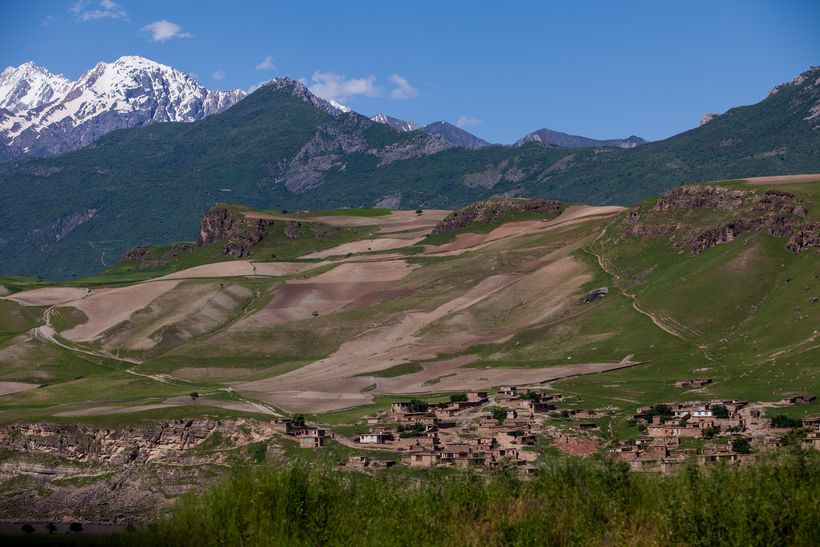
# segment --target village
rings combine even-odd
[[[782,445],[784,437],[796,430],[801,433],[796,442],[806,448],[820,450],[820,417],[793,419],[763,410],[814,402],[814,395],[795,395],[774,404],[764,405],[735,400],[720,400],[659,403],[637,409],[629,422],[639,432],[636,438],[618,441],[601,429],[601,419],[613,414],[613,408],[577,408],[578,398],[526,387],[502,386],[494,393],[479,391],[451,394],[448,402],[430,403],[413,398],[392,404],[390,408],[361,422],[367,430],[348,436],[307,424],[302,417],[291,420],[277,420],[274,424],[280,432],[295,439],[301,448],[320,449],[330,440],[358,450],[358,455],[348,457],[342,465],[355,469],[378,469],[401,465],[413,468],[440,466],[480,470],[513,470],[525,476],[534,473],[545,448],[552,447],[565,454],[583,457],[604,451],[626,462],[635,470],[671,472],[693,461],[701,465],[723,462],[733,466],[752,462],[758,454]],[[675,387],[700,387],[712,383],[709,379],[679,381]],[[396,455],[389,459],[367,456],[370,450]]]

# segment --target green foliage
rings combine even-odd
[[[797,428],[802,426],[802,421],[798,419],[793,418],[783,414],[781,414],[772,417],[770,422],[772,427],[777,428]]]
[[[726,406],[721,404],[713,405],[710,408],[714,417],[722,419],[729,419],[729,412]]]
[[[292,424],[296,427],[305,427],[306,423],[305,417],[303,414],[299,413],[299,414],[294,415],[291,420]]]
[[[508,408],[500,407],[493,407],[490,411],[491,417],[496,420],[500,423],[504,421],[507,417]]]
[[[443,474],[433,470],[422,479],[391,473],[374,476],[304,467],[239,471],[222,485],[182,498],[168,518],[132,538],[135,543],[163,545],[534,545],[816,545],[820,540],[817,522],[820,517],[820,459],[816,453],[791,455],[739,469],[718,466],[699,468],[695,465],[676,475],[633,473],[624,462],[608,460],[554,462],[544,467],[534,479],[522,482],[512,476],[498,475],[487,477],[463,474]]]
[[[416,413],[423,412],[427,412],[429,405],[427,402],[415,398],[411,398],[407,407],[409,412]]]
[[[293,97],[289,89],[262,88],[223,113],[189,124],[167,123],[111,132],[86,148],[53,158],[0,164],[0,186],[5,190],[0,205],[0,263],[4,272],[24,273],[62,279],[91,274],[135,244],[182,240],[194,233],[201,214],[218,201],[238,200],[255,207],[269,209],[368,207],[389,195],[401,195],[404,208],[456,208],[473,201],[514,191],[530,196],[591,203],[632,203],[685,182],[813,171],[817,165],[818,134],[805,119],[815,98],[801,86],[789,86],[756,105],[732,109],[704,126],[667,139],[631,149],[551,149],[535,144],[518,147],[490,146],[475,150],[454,148],[435,154],[381,164],[378,158],[364,151],[344,155],[344,168],[328,169],[321,184],[293,193],[281,181],[289,163],[324,123],[345,135],[354,130],[367,141],[367,149],[406,144],[417,136],[367,122],[352,113],[334,118]],[[94,217],[56,241],[50,226],[94,209]],[[503,173],[492,187],[464,184],[465,176],[489,171]]]
[[[450,402],[466,402],[468,399],[467,394],[463,392],[458,392],[460,393],[454,393],[449,396]]]
[[[650,423],[655,416],[660,416],[662,422],[670,419],[673,415],[672,409],[668,405],[664,404],[655,404],[650,407],[646,414],[646,418]]]
[[[749,454],[751,451],[751,447],[749,439],[745,437],[737,437],[732,439],[731,443],[733,451],[739,454]]]

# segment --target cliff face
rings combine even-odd
[[[563,210],[563,205],[559,201],[540,199],[492,199],[474,203],[460,210],[453,212],[436,225],[432,232],[434,234],[443,234],[452,233],[471,225],[479,223],[487,224],[500,219],[508,215],[518,213],[541,213],[547,216],[556,216]]]
[[[149,422],[133,427],[108,428],[75,424],[21,423],[0,427],[0,443],[5,449],[0,467],[0,480],[7,486],[0,493],[0,510],[6,519],[96,522],[122,524],[153,518],[170,503],[172,498],[192,489],[205,486],[224,473],[227,463],[251,457],[249,451],[234,448],[264,443],[267,457],[284,457],[281,451],[272,441],[276,433],[271,423],[248,420],[197,419]],[[13,477],[14,483],[4,482]]]
[[[265,234],[265,228],[273,224],[273,220],[248,218],[241,214],[230,210],[222,206],[216,205],[204,215],[201,221],[197,241],[197,246],[202,246],[225,240],[226,242],[220,251],[236,259],[248,257],[249,248],[263,239]]]
[[[640,207],[634,208],[627,217],[623,237],[657,237],[681,235],[675,243],[676,248],[696,256],[712,247],[732,241],[741,234],[756,230],[764,230],[773,237],[788,238],[785,247],[790,252],[799,253],[810,247],[820,247],[820,222],[807,220],[809,208],[803,200],[790,192],[772,189],[762,193],[749,190],[700,185],[676,188],[660,195],[651,211]],[[730,213],[730,218],[706,229],[694,230],[664,213],[666,212],[703,209]]]

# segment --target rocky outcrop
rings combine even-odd
[[[235,212],[217,204],[204,215],[201,221],[197,241],[197,246],[202,246],[225,240],[226,242],[221,249],[222,253],[237,259],[248,257],[249,249],[264,238],[266,227],[272,225],[273,221],[268,219],[248,218],[240,213]]]
[[[301,228],[303,223],[296,221],[288,221],[284,232],[286,237],[290,239],[300,239],[302,236]]]
[[[741,234],[761,227],[767,221],[763,216],[758,218],[748,219],[740,218],[721,224],[702,233],[690,240],[685,241],[680,247],[689,249],[692,255],[697,255],[714,246],[730,242]]]
[[[254,443],[266,443],[266,456],[281,457],[282,453],[275,443],[276,431],[271,423],[252,420],[221,420],[204,418],[191,420],[168,420],[115,428],[77,424],[21,423],[0,427],[0,444],[4,450],[0,474],[5,486],[0,493],[0,504],[4,519],[69,521],[121,524],[152,519],[172,502],[173,498],[192,489],[204,487],[222,475],[237,459],[250,458],[248,451],[231,449]]]
[[[584,297],[584,301],[588,303],[593,302],[599,299],[603,298],[608,295],[608,287],[599,287],[591,291]]]
[[[564,207],[562,203],[554,200],[536,199],[491,199],[474,203],[447,216],[434,227],[432,234],[440,234],[453,233],[470,225],[478,223],[487,224],[514,213],[539,213],[551,217],[560,214]]]
[[[714,246],[730,242],[743,233],[763,229],[772,237],[787,238],[786,249],[797,254],[809,247],[820,247],[820,235],[817,222],[806,220],[809,210],[801,198],[790,192],[774,189],[762,192],[717,186],[693,185],[673,189],[660,195],[651,211],[641,207],[633,208],[625,218],[621,240],[631,237],[671,237],[676,240],[675,247],[692,255],[697,255]],[[731,218],[709,228],[692,233],[692,227],[661,213],[687,209],[705,209],[733,213]]]
[[[685,186],[673,189],[659,196],[656,202],[655,210],[660,211],[701,208],[719,211],[727,211],[739,208],[744,204],[745,200],[755,194],[751,191],[703,185]]]
[[[193,245],[186,243],[174,243],[169,251],[159,256],[155,256],[150,246],[144,245],[140,245],[126,251],[121,259],[124,261],[129,261],[138,262],[138,269],[147,269],[158,268],[167,265],[180,256],[193,250]]]

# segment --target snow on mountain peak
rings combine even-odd
[[[7,68],[0,76],[0,107],[9,111],[12,115],[0,114],[0,142],[13,148],[17,154],[50,155],[82,147],[111,130],[167,121],[190,122],[224,110],[243,98],[247,94],[242,90],[209,91],[188,74],[163,64],[138,56],[123,56],[110,63],[99,62],[74,82],[53,74],[31,62],[26,63],[17,68]]]
[[[61,75],[54,75],[46,69],[30,61],[16,67],[7,67],[0,75],[0,107],[13,113],[17,113],[34,108],[55,100],[66,93],[71,84],[70,80]]]

